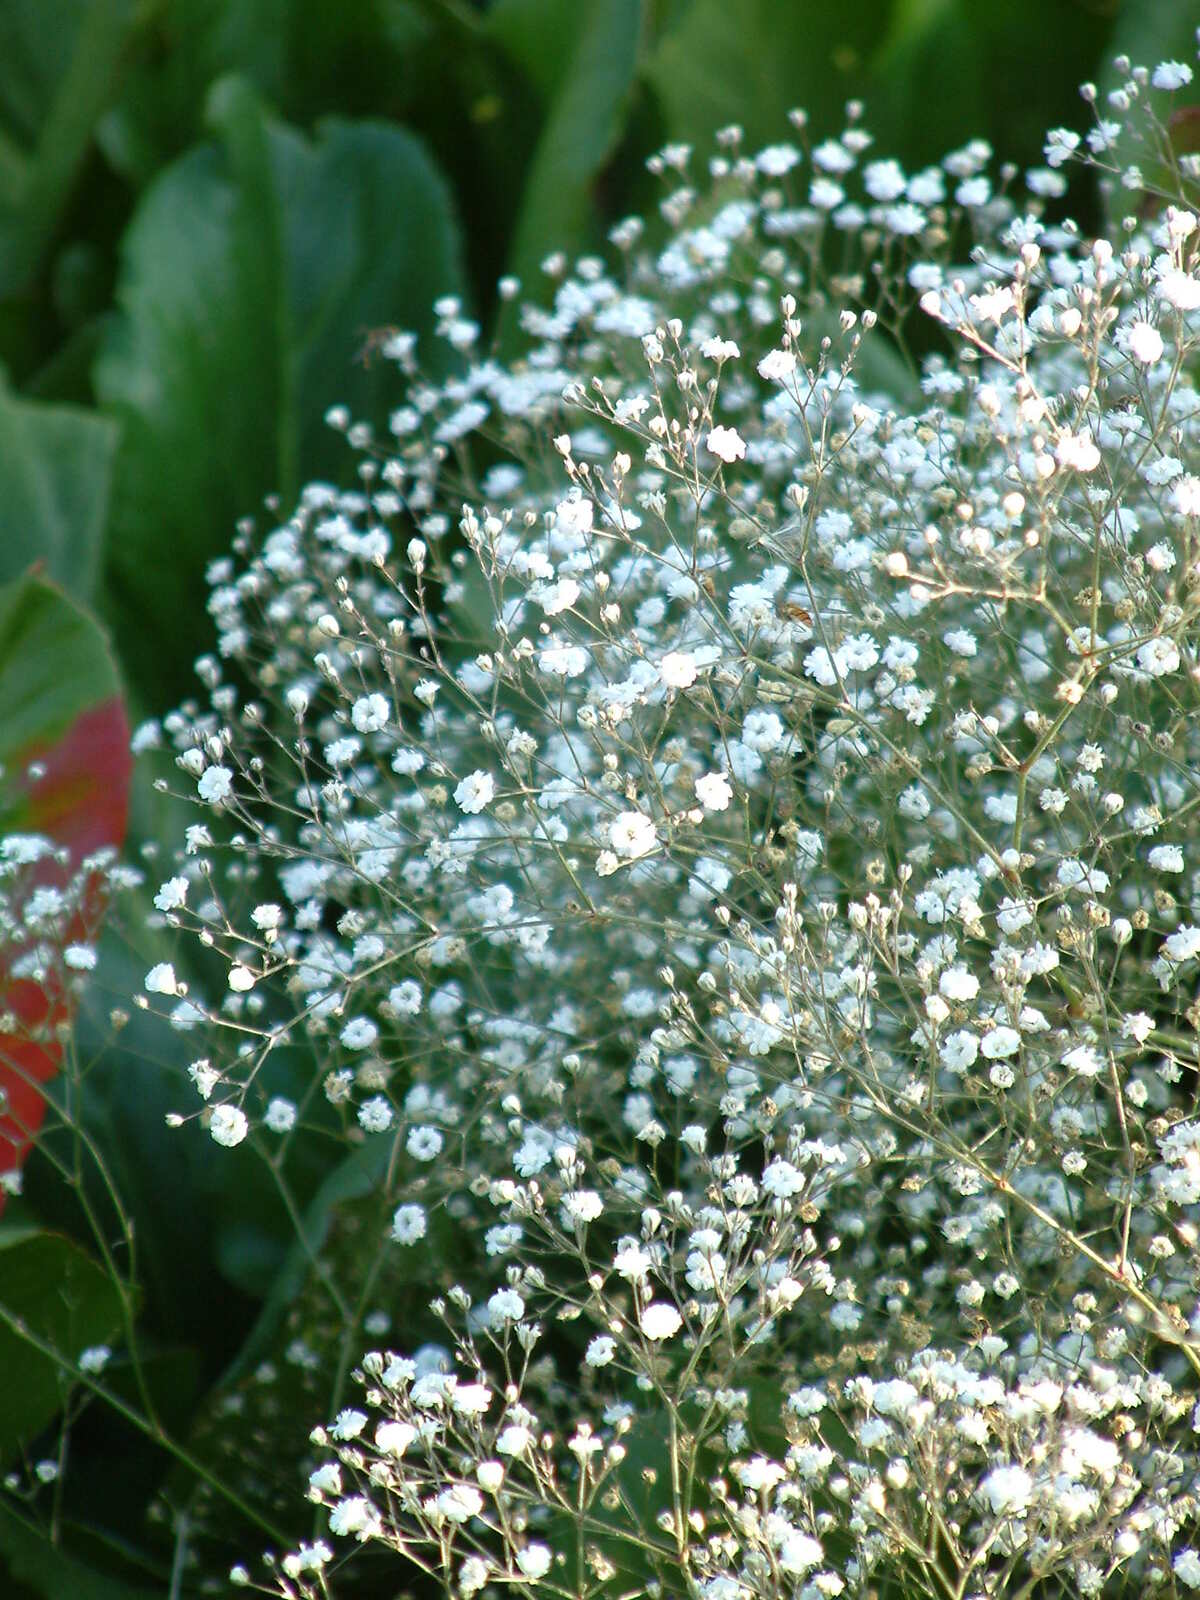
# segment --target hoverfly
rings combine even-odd
[[[783,619],[798,623],[810,628],[813,626],[813,616],[805,607],[795,602],[786,600],[779,603],[777,607],[777,614]]]

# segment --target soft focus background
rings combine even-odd
[[[1112,56],[1190,59],[1198,0],[431,0],[0,0],[0,585],[35,565],[106,627],[132,723],[163,712],[193,689],[193,660],[211,645],[204,571],[272,493],[285,509],[305,480],[346,473],[348,452],[322,418],[334,401],[382,424],[397,391],[372,335],[390,325],[427,330],[434,298],[454,293],[500,348],[512,348],[512,315],[501,316],[496,280],[514,273],[536,299],[547,253],[598,250],[619,218],[653,208],[662,193],[644,158],[670,140],[708,149],[715,129],[739,122],[751,147],[788,136],[787,111],[805,106],[815,140],[840,131],[845,100],[861,97],[877,150],[913,170],[979,135],[1015,164],[1038,164],[1047,127],[1088,123],[1078,84],[1105,81]],[[135,896],[79,1023],[79,1052],[87,1068],[79,1109],[138,1228],[142,1285],[138,1310],[163,1425],[187,1438],[259,1313],[294,1229],[259,1167],[232,1157],[217,1165],[162,1122],[176,1098],[179,1042],[140,1016],[114,1034],[111,1011],[135,991],[164,934],[138,920]],[[164,1453],[96,1406],[73,1429],[71,1487],[54,1511],[62,1545],[55,1558],[0,1500],[0,1593],[110,1600],[162,1593],[170,1558],[146,1539],[146,1508],[169,1472]],[[56,1411],[53,1369],[30,1367],[0,1333],[0,1389],[41,1394],[41,1412],[0,1401],[0,1471],[16,1470]],[[37,1152],[5,1223],[86,1240],[81,1195]],[[152,838],[163,829],[162,803],[135,783],[129,850],[156,885]],[[0,637],[0,686],[30,665]],[[77,657],[33,663],[62,676]]]

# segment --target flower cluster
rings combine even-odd
[[[207,1041],[190,1074],[217,1144],[251,1142],[277,1162],[303,1134],[378,1145],[391,1230],[371,1245],[429,1271],[434,1229],[453,1223],[436,1348],[362,1358],[363,1400],[315,1437],[331,1454],[310,1482],[334,1535],[389,1546],[463,1596],[516,1583],[575,1598],[666,1583],[712,1600],[918,1591],[945,1595],[1180,1593],[1200,1583],[1200,1556],[1181,1540],[1199,1513],[1200,1141],[1191,1122],[1199,1060],[1200,452],[1197,447],[1200,251],[1195,160],[1172,157],[1159,103],[1189,82],[1187,65],[1129,70],[1084,139],[1059,129],[1022,182],[977,141],[916,175],[875,156],[855,105],[840,137],[743,152],[739,129],[724,129],[701,194],[682,147],[662,151],[664,238],[632,219],[613,233],[621,263],[549,261],[552,304],[523,311],[528,352],[507,366],[485,355],[456,301],[437,307],[456,374],[437,385],[419,373],[411,338],[388,345],[408,387],[384,435],[333,410],[359,460],[359,488],[310,485],[293,514],[211,571],[218,653],[198,663],[209,697],[140,732],[139,746],[168,740],[200,811],[155,906],[205,947],[219,998],[156,966],[145,980],[181,1032]],[[1109,242],[1052,219],[1070,160],[1086,161],[1138,204]],[[272,1057],[308,1039],[321,1071],[289,1096],[271,1087]],[[327,1582],[323,1540],[285,1558],[281,1593]],[[1168,183],[1127,156],[1153,147]]]

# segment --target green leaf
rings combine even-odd
[[[85,838],[84,850],[120,841],[122,831],[109,824],[99,829],[95,815],[80,815],[73,826],[58,828],[55,822],[69,823],[65,793],[47,791],[40,779],[30,784],[21,768],[35,758],[48,767],[58,753],[72,748],[82,729],[100,717],[108,727],[114,706],[119,713],[120,682],[105,636],[92,617],[45,578],[34,572],[0,589],[0,703],[5,707],[0,727],[0,760],[4,787],[0,787],[0,827],[35,828],[71,845]],[[123,716],[114,724],[111,746],[78,748],[78,767],[62,773],[62,782],[71,788],[90,777],[93,789],[83,803],[88,811],[105,805],[103,788],[127,789],[130,760]],[[120,811],[123,816],[127,796],[121,793]]]
[[[138,20],[139,0],[8,0],[0,9],[0,117],[9,131],[0,141],[0,299],[15,294],[29,284],[60,219],[99,118],[115,93],[124,54]]]
[[[593,209],[592,185],[619,141],[636,68],[643,19],[641,0],[593,0],[567,63],[557,76],[560,86],[553,96],[523,192],[508,269],[532,286],[540,260],[551,250],[577,251],[584,245]],[[561,24],[565,38],[573,29],[569,14],[579,12],[579,6],[541,6],[548,26]],[[516,19],[511,5],[501,16],[509,26]]]
[[[74,1364],[85,1349],[110,1339],[121,1324],[120,1293],[107,1274],[72,1242],[55,1234],[0,1231],[0,1370],[5,1376],[0,1388],[0,1460],[8,1460],[19,1447],[27,1447],[58,1413],[70,1384],[60,1363],[31,1340],[52,1350],[66,1362]]]
[[[108,548],[109,607],[140,690],[160,705],[190,688],[190,660],[210,639],[203,607],[205,564],[228,547],[237,519],[260,512],[263,497],[276,490],[289,503],[305,479],[344,471],[346,447],[322,422],[329,404],[344,401],[356,416],[380,417],[396,387],[386,362],[355,363],[368,329],[397,321],[427,332],[434,298],[461,287],[457,233],[447,189],[418,141],[402,130],[381,123],[329,121],[312,143],[268,115],[245,82],[225,79],[211,96],[210,117],[221,143],[192,151],[163,174],[144,196],[123,244],[117,315],[94,368],[95,385],[106,411],[123,422]]]
[[[788,138],[787,111],[804,106],[819,137],[841,130],[844,99],[861,91],[866,79],[864,66],[888,32],[891,0],[864,0],[853,6],[794,3],[781,6],[774,0],[744,0],[733,6],[726,0],[691,0],[662,36],[644,68],[662,107],[670,138],[709,148],[714,130],[734,122],[744,127],[750,146]]]
[[[33,560],[51,577],[79,599],[91,599],[98,574],[118,430],[115,424],[77,407],[25,401],[15,396],[0,378],[0,583],[16,578]]]
[[[60,1600],[67,1595],[73,1600],[161,1600],[161,1590],[152,1591],[97,1572],[63,1552],[26,1523],[11,1506],[0,1502],[0,1556],[6,1566],[10,1581],[26,1584],[28,1593],[44,1596],[46,1600]]]
[[[568,0],[496,0],[485,16],[488,37],[501,48],[546,105],[552,103],[561,87],[565,84],[587,22],[587,7]]]

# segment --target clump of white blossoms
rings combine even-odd
[[[749,152],[728,128],[703,186],[682,147],[663,151],[665,237],[631,219],[613,232],[620,263],[551,261],[552,305],[524,311],[527,354],[506,366],[478,351],[456,302],[438,307],[458,369],[439,385],[418,375],[411,339],[389,347],[409,385],[384,434],[333,412],[360,457],[358,489],[310,485],[292,515],[212,570],[218,653],[199,664],[212,699],[164,723],[200,810],[166,894],[169,916],[221,959],[228,991],[184,994],[157,968],[147,982],[206,1043],[192,1073],[214,1138],[274,1152],[306,1125],[381,1145],[391,1228],[372,1245],[442,1273],[434,1336],[359,1359],[360,1392],[321,1430],[310,1497],[328,1510],[328,1535],[269,1569],[270,1593],[325,1594],[334,1548],[390,1547],[400,1585],[417,1565],[452,1593],[685,1594],[703,1597],[1181,1595],[1200,1586],[1200,1123],[1200,776],[1200,236],[1196,158],[1175,158],[1165,122],[1188,67],[1125,72],[1085,135],[1058,129],[1022,181],[978,141],[915,175],[876,155],[855,106],[840,137]],[[1107,174],[1119,220],[1109,241],[1056,221],[1070,159]],[[305,1037],[320,1067],[299,1108],[263,1087],[273,1051]],[[430,1263],[430,1228],[449,1217],[453,1252]]]

